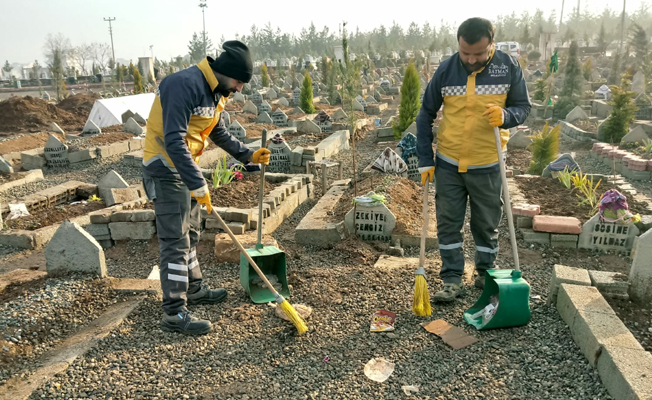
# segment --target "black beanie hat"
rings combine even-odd
[[[228,77],[239,80],[246,83],[250,82],[253,72],[253,65],[248,47],[243,43],[236,40],[224,42],[222,46],[224,50],[217,59],[213,60],[210,65],[213,70]]]

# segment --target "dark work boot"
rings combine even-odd
[[[171,315],[164,313],[161,323],[161,330],[168,332],[179,332],[188,335],[202,335],[212,331],[212,325],[210,321],[201,319],[191,316],[190,311],[183,311],[176,314]]]
[[[196,292],[192,294],[187,293],[187,304],[189,305],[212,304],[216,304],[221,302],[227,297],[227,293],[225,289],[221,288],[215,289],[211,289],[206,285],[202,285],[200,289]]]

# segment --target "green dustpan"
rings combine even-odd
[[[479,330],[510,327],[521,326],[527,324],[531,317],[529,301],[530,293],[530,285],[521,276],[511,205],[499,129],[494,127],[495,138],[499,160],[503,192],[504,208],[507,215],[514,261],[515,269],[511,270],[488,270],[485,276],[485,284],[482,295],[474,305],[463,314],[467,323]],[[498,299],[498,305],[492,317],[483,321],[482,317],[473,319],[473,315],[484,309],[491,301],[492,296]]]
[[[260,269],[262,273],[268,276],[272,275],[276,277],[282,287],[277,292],[286,298],[291,296],[287,280],[286,254],[281,250],[273,246],[263,246],[262,241],[263,210],[264,182],[265,165],[261,165],[261,179],[259,191],[259,217],[257,237],[257,243],[255,248],[246,250],[248,254]],[[250,297],[254,303],[265,303],[277,300],[275,296],[263,283],[257,283],[258,279],[258,275],[247,259],[244,254],[240,254],[240,282],[244,290]],[[266,141],[267,131],[264,129],[262,133],[261,144],[261,148],[266,147]]]

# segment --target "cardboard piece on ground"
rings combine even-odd
[[[442,338],[443,341],[454,349],[457,350],[478,342],[478,339],[468,334],[460,328],[456,327],[441,319],[427,323],[423,323],[422,326],[428,331]]]

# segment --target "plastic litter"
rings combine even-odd
[[[374,358],[365,364],[364,368],[364,372],[367,377],[371,380],[381,383],[387,380],[394,370],[395,364],[390,362],[383,358]]]
[[[25,216],[29,216],[30,214],[27,209],[25,203],[20,203],[18,204],[9,204],[10,213],[8,214],[8,218],[6,219],[12,220],[21,217]]]
[[[294,304],[294,307],[298,314],[304,319],[309,318],[313,311],[312,307],[308,306],[304,304]],[[278,308],[276,303],[267,303],[271,306],[275,308],[275,312],[276,316],[286,321],[291,321],[285,314],[279,306]]]
[[[411,396],[413,392],[414,393],[418,393],[419,391],[419,387],[417,386],[410,385],[406,385],[401,387],[404,392],[407,396]]]

